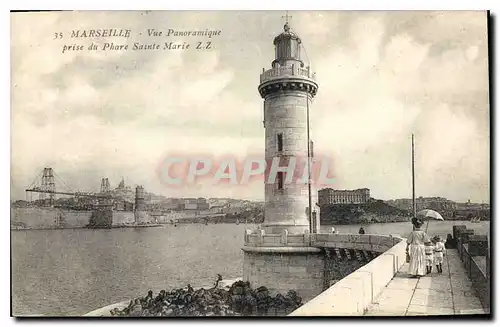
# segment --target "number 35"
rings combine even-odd
[[[55,39],[62,39],[63,37],[63,36],[62,32],[58,32],[60,33],[55,33],[54,38]]]

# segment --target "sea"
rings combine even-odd
[[[20,230],[11,232],[12,314],[16,316],[38,315],[51,316],[78,316],[107,305],[143,296],[151,289],[155,294],[163,289],[167,290],[183,287],[190,283],[193,287],[213,285],[219,273],[225,279],[234,279],[242,276],[244,235],[245,229],[257,226],[241,224],[181,224],[147,228],[127,228],[104,230],[72,229],[50,230]],[[490,222],[471,223],[467,221],[430,221],[427,233],[444,237],[452,231],[452,225],[464,225],[475,230],[477,234],[489,234]],[[366,234],[400,235],[404,237],[412,230],[409,222],[363,224]],[[333,227],[341,233],[357,233],[361,225],[339,225]],[[330,232],[332,226],[321,226],[321,231]]]

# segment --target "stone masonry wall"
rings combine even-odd
[[[50,208],[30,207],[28,208],[11,208],[11,221],[13,225],[20,224],[29,228],[39,229],[54,228],[58,227],[61,228],[78,228],[86,226],[88,223],[91,215],[91,211],[84,211],[64,210],[56,208]],[[63,222],[60,226],[56,226],[56,218],[60,217]]]
[[[282,293],[283,294],[290,290],[295,290],[303,300],[305,302],[321,293],[324,286],[324,266],[325,268],[324,254],[320,253],[271,253],[245,252],[244,265],[244,279],[250,282],[252,287],[267,286],[272,294]]]
[[[368,263],[368,261],[361,261],[355,258],[348,260],[339,260],[336,258],[330,258],[325,260],[325,268],[324,279],[325,283],[324,285],[325,289],[326,289],[337,282]]]
[[[265,157],[267,162],[271,163],[273,158],[279,156],[289,157],[297,156],[301,157],[297,165],[304,165],[307,159],[307,117],[306,113],[307,103],[307,94],[303,92],[284,91],[276,95],[266,97],[264,108],[266,151]],[[273,224],[282,225],[291,232],[294,226],[309,226],[306,210],[308,203],[308,192],[307,185],[295,185],[285,184],[283,190],[277,190],[275,184],[265,184],[265,224]],[[278,152],[277,136],[280,132],[283,136],[283,150]],[[268,230],[268,232],[279,232],[279,230]],[[302,233],[304,228],[298,227]]]
[[[11,208],[11,220],[13,224],[21,224],[29,228],[42,229],[59,227],[60,228],[85,228],[89,222],[93,211],[84,211],[66,210],[55,208],[42,208],[34,207],[32,208]],[[133,223],[135,220],[134,212],[130,211],[113,211],[113,225],[122,224]],[[147,213],[143,213],[140,220],[142,222],[148,222],[153,219]],[[55,222],[57,217],[60,217],[63,222],[60,226],[56,226]]]
[[[113,225],[125,224],[129,224],[134,223],[135,219],[134,212],[132,211],[114,211],[113,214]]]

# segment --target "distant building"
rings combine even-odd
[[[119,211],[133,211],[134,207],[134,203],[119,199],[114,201],[114,210]]]
[[[116,189],[119,190],[125,189],[125,184],[123,176],[122,179],[120,183],[119,184]]]
[[[210,211],[212,213],[224,213],[224,211],[226,208],[225,206],[219,205],[217,206],[210,206],[209,212]]]
[[[402,210],[410,210],[411,212],[413,203],[412,199],[394,199],[396,200],[392,200],[386,201],[387,204]]]
[[[181,208],[183,210],[208,210],[210,207],[210,205],[205,198],[186,198],[182,201]]]
[[[488,210],[490,209],[490,205],[487,203],[472,203],[469,199],[467,202],[463,203],[457,203],[457,209],[466,210]]]
[[[441,210],[453,210],[457,209],[457,204],[453,201],[449,200],[445,198],[437,197],[420,197],[416,199],[416,205],[417,211],[425,209],[430,209],[438,211]]]
[[[429,209],[438,211],[453,210],[457,210],[457,203],[448,199],[440,197],[419,197],[415,199],[416,206],[416,210],[419,211],[425,209]],[[403,210],[412,210],[413,206],[413,203],[412,199],[398,199],[394,200],[390,200],[385,203]]]
[[[326,188],[318,191],[319,204],[320,206],[332,204],[355,204],[366,203],[370,201],[370,191],[368,188],[364,188],[353,190],[335,190],[330,188]]]
[[[119,184],[115,189],[111,191],[113,197],[125,201],[134,203],[135,199],[135,193],[133,189],[129,186],[125,186],[125,182],[123,177],[121,181]]]

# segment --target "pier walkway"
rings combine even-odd
[[[426,277],[416,278],[409,278],[407,273],[408,267],[407,262],[399,271],[380,294],[368,308],[365,316],[405,316],[430,315],[486,314],[474,290],[461,261],[457,250],[448,248],[443,265],[443,274],[438,274],[434,265],[432,273]]]

